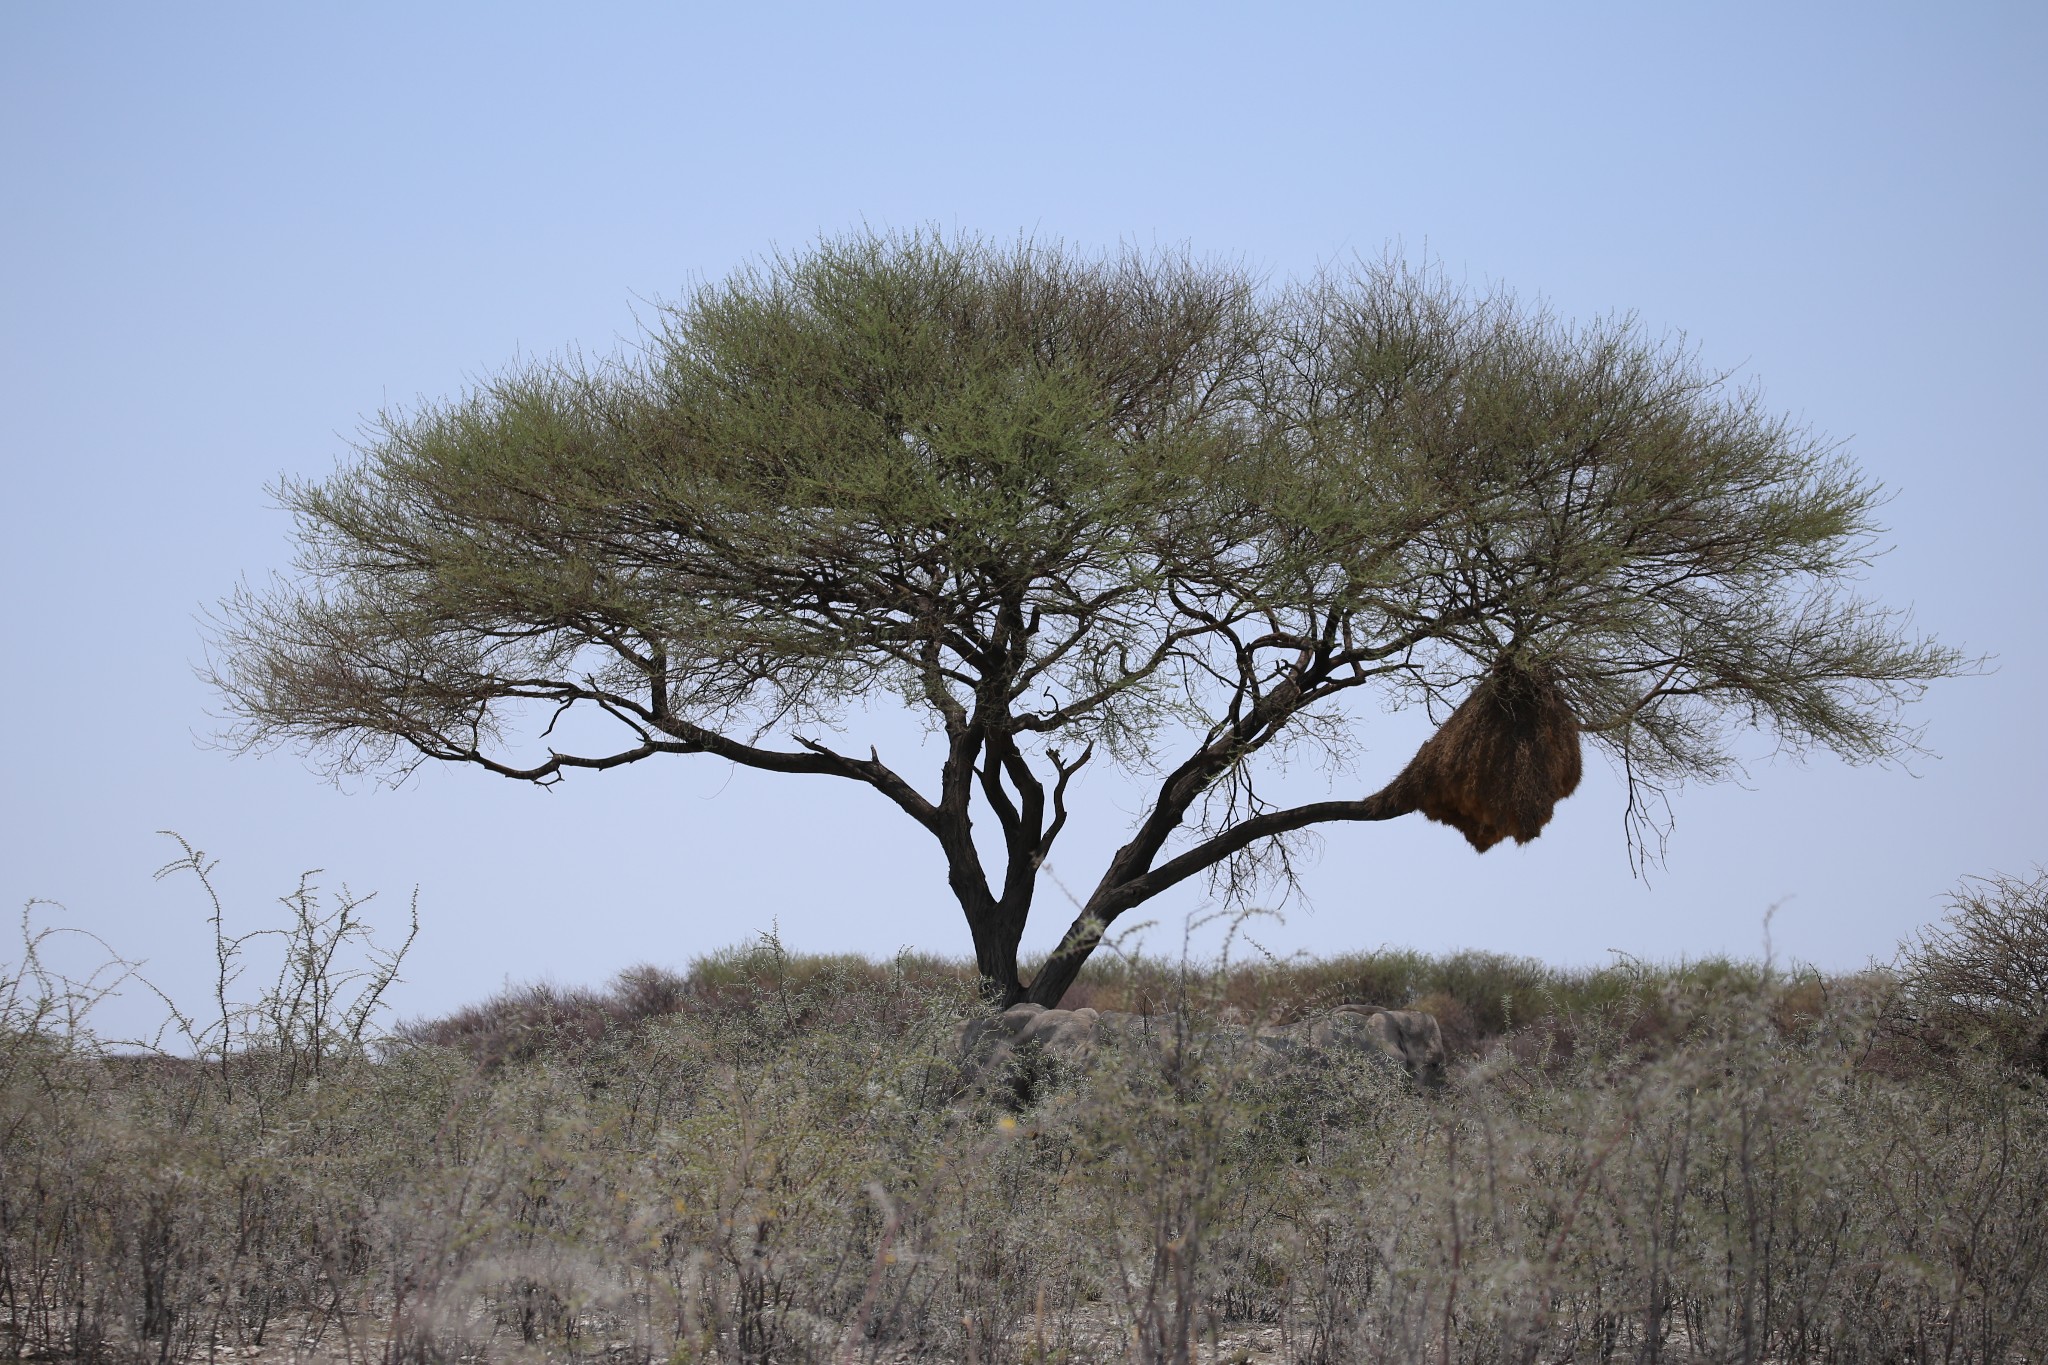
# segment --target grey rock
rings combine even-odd
[[[999,1014],[965,1021],[960,1031],[960,1059],[969,1084],[1006,1076],[1022,1099],[1027,1099],[1053,1070],[1084,1066],[1105,1039],[1166,1048],[1176,1044],[1171,1022],[1164,1018],[1082,1009],[1066,1010],[1021,1003]],[[1426,1013],[1346,1003],[1287,1025],[1248,1029],[1225,1025],[1215,1035],[1253,1045],[1254,1064],[1286,1065],[1345,1055],[1363,1055],[1396,1065],[1419,1086],[1432,1089],[1444,1084],[1446,1055],[1437,1019]]]
[[[1427,1012],[1342,1005],[1330,1013],[1310,1022],[1310,1045],[1324,1051],[1351,1049],[1376,1050],[1379,1054],[1397,1062],[1417,1084],[1431,1089],[1444,1085],[1446,1054],[1440,1027],[1435,1017]]]
[[[1083,1065],[1093,1053],[1098,1038],[1099,1016],[1095,1009],[1049,1009],[1037,1004],[1018,1004],[996,1015],[970,1019],[961,1026],[959,1055],[970,1082],[1021,1070],[1034,1074],[1044,1068],[1039,1063],[1048,1058],[1067,1065]]]

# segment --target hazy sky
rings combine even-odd
[[[1478,285],[1501,281],[1574,317],[1633,310],[1847,447],[1891,491],[1891,544],[1867,586],[1946,640],[1998,656],[1994,674],[1937,686],[1918,711],[1934,756],[1897,769],[1756,759],[1745,783],[1684,791],[1665,869],[1630,877],[1617,781],[1599,762],[1540,841],[1475,857],[1453,831],[1416,820],[1335,830],[1285,923],[1261,932],[1271,948],[1481,947],[1571,962],[1761,951],[1768,906],[1777,953],[1838,969],[1885,956],[1961,876],[2048,860],[2043,557],[2048,10],[2039,5],[561,5],[0,6],[0,400],[4,400],[7,758],[0,894],[54,899],[189,1000],[204,994],[205,906],[192,886],[150,882],[175,828],[218,857],[232,922],[255,928],[305,868],[380,897],[390,924],[418,885],[424,930],[397,1000],[407,1014],[447,1009],[513,981],[595,982],[636,960],[678,965],[771,924],[796,948],[966,952],[967,937],[927,838],[872,792],[681,759],[576,779],[549,794],[470,771],[430,770],[402,789],[329,786],[293,756],[237,760],[209,747],[198,616],[237,582],[284,566],[289,525],[264,491],[277,476],[330,470],[367,414],[445,395],[515,358],[630,341],[637,311],[768,251],[863,225],[1031,234],[1088,248],[1180,243],[1285,277],[1396,242]],[[1086,781],[1060,878],[1090,884],[1128,822],[1129,789]],[[1352,796],[1379,786],[1421,734],[1404,717],[1376,732]],[[1070,911],[1049,887],[1028,945],[1047,945]],[[1149,906],[1169,947],[1197,895]]]

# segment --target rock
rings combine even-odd
[[[1421,1087],[1434,1088],[1444,1085],[1446,1054],[1440,1027],[1435,1017],[1426,1012],[1345,1005],[1310,1023],[1310,1046],[1326,1051],[1354,1048],[1372,1049],[1401,1064],[1405,1072]]]
[[[1015,1005],[999,1014],[968,1020],[963,1024],[960,1037],[963,1056],[982,1054],[992,1061],[1000,1053],[1027,1046],[1044,1049],[1060,1056],[1080,1058],[1092,1051],[1100,1016],[1094,1009],[1063,1010],[1027,1003]]]
[[[1085,1066],[1105,1037],[1140,1045],[1171,1046],[1174,1037],[1166,1019],[1083,1009],[1066,1010],[1021,1003],[999,1014],[965,1021],[960,1032],[960,1059],[969,1085],[998,1076],[1007,1077],[1020,1101],[1027,1101],[1056,1071]],[[1254,1063],[1311,1062],[1320,1057],[1359,1052],[1398,1065],[1419,1087],[1436,1088],[1444,1084],[1446,1055],[1437,1019],[1425,1012],[1344,1004],[1290,1024],[1249,1031],[1239,1026],[1221,1025],[1217,1037],[1239,1039],[1254,1045]]]
[[[965,1020],[960,1033],[960,1055],[965,1078],[970,1085],[1000,1076],[1009,1078],[1020,1100],[1028,1100],[1056,1067],[1083,1065],[1094,1052],[1100,1016],[1092,1009],[1063,1010],[1028,1003],[1016,1005],[996,1015]]]

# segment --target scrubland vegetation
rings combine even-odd
[[[2038,1360],[2048,1339],[2048,881],[1983,883],[1895,964],[1841,977],[1733,961],[1572,971],[1481,953],[1193,963],[1102,959],[1118,918],[1197,877],[1235,911],[1292,882],[1295,835],[1421,813],[1480,848],[1535,838],[1579,782],[1587,745],[1617,760],[1638,816],[1671,784],[1730,776],[1740,736],[1864,763],[1913,751],[1907,705],[1974,663],[1860,594],[1884,493],[1829,442],[1627,318],[1579,325],[1392,257],[1271,287],[1243,269],[1172,252],[1093,257],[1029,241],[864,232],[765,260],[668,306],[633,358],[521,363],[458,398],[384,416],[332,478],[279,487],[298,525],[293,573],[227,599],[211,624],[208,666],[236,748],[299,750],[340,774],[456,763],[528,783],[689,756],[869,788],[937,842],[976,960],[802,958],[771,939],[674,972],[634,968],[605,990],[521,988],[447,1018],[375,1027],[403,949],[373,952],[357,912],[300,894],[281,938],[217,936],[217,1008],[173,1015],[170,1054],[135,1056],[91,1036],[92,992],[24,960],[1,1035],[7,1180],[0,1202],[0,1330],[16,1352],[123,1361],[286,1355],[397,1361],[568,1359],[996,1365],[1405,1362]],[[1138,782],[1132,826],[1047,959],[1018,961],[1076,774],[1093,764]],[[1349,1002],[1427,1011],[1451,1052],[1451,1084],[1424,1092],[1379,1058],[1245,1046],[1248,1028]],[[1348,772],[1366,698],[1447,717],[1405,766],[1337,799],[1277,806],[1266,766],[1313,759]],[[1009,1076],[963,1064],[962,1028],[994,1003],[1135,1013],[1087,1053],[1016,1049]],[[893,696],[945,743],[935,774],[895,768],[838,722]],[[281,947],[283,968],[253,1006],[230,989],[248,954]]]
[[[42,967],[38,942],[0,978],[0,1354],[97,1361],[256,1359],[842,1362],[1287,1361],[2023,1361],[2048,1348],[2047,879],[1966,884],[1948,920],[1885,969],[1845,977],[1727,962],[1567,971],[1481,953],[1434,959],[1395,951],[1304,963],[1094,962],[1067,1002],[1150,1014],[1162,1045],[1106,1049],[1086,1068],[1036,1074],[1031,1095],[962,1079],[955,1031],[978,1003],[971,963],[800,957],[771,940],[702,960],[685,974],[633,969],[602,992],[533,987],[380,1036],[370,1025],[397,956],[366,954],[359,906],[330,909],[307,887],[282,938],[219,941],[224,982],[260,947],[281,947],[282,973],[247,1007],[223,988],[215,1017],[179,1016],[187,1055],[136,1055],[92,1035],[92,990]],[[1427,1094],[1365,1058],[1257,1064],[1223,1042],[1225,1025],[1343,1000],[1414,1006],[1437,1013],[1455,1056],[1453,1084]]]

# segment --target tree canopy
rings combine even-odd
[[[383,416],[333,476],[280,486],[297,526],[297,572],[223,604],[210,667],[244,746],[301,745],[343,772],[461,762],[536,784],[676,753],[867,785],[934,837],[992,995],[1056,1004],[1109,922],[1172,885],[1206,873],[1239,890],[1286,869],[1287,836],[1314,825],[1422,813],[1460,826],[1476,846],[1533,835],[1578,778],[1580,737],[1616,758],[1637,787],[1727,774],[1740,729],[1866,762],[1912,745],[1900,706],[1961,661],[1853,590],[1874,541],[1880,491],[1839,451],[1626,317],[1572,326],[1503,292],[1474,294],[1394,258],[1275,287],[1236,267],[1168,253],[1091,256],[1031,242],[867,233],[765,261],[665,307],[637,354],[521,364],[451,401]],[[1020,979],[1017,952],[1044,863],[1068,822],[1070,781],[1089,762],[1117,764],[1144,784],[1147,806],[1035,980]],[[1306,744],[1344,759],[1366,694],[1396,705],[1463,703],[1412,764],[1369,795],[1289,807],[1260,795],[1261,761]],[[896,695],[944,737],[937,773],[911,773],[837,731],[856,702]],[[591,714],[569,742],[515,756],[530,718]],[[1001,855],[986,860],[972,835],[977,819],[1000,831]]]

